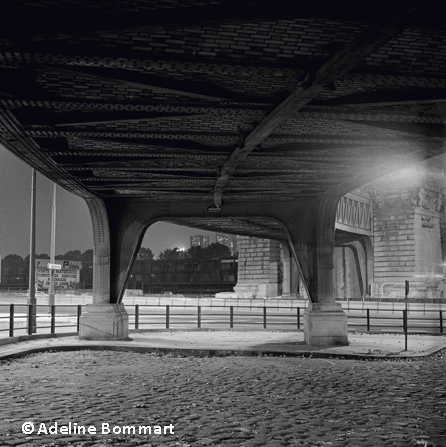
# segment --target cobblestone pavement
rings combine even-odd
[[[186,357],[170,354],[161,356],[128,352],[86,351],[38,353],[14,360],[0,362],[0,446],[175,446],[179,447],[224,446],[446,446],[446,350],[421,360],[400,360],[360,361],[356,360],[271,357]],[[32,420],[35,431],[30,435],[22,434],[22,423]],[[148,427],[167,434],[139,434],[140,427]],[[83,434],[79,426],[94,427],[97,434]],[[101,434],[104,422],[109,424],[110,434]],[[70,427],[73,434],[62,433],[60,426]],[[57,434],[44,433],[53,430],[58,423]]]

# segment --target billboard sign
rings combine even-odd
[[[62,267],[62,269],[76,269],[81,270],[82,266],[82,262],[78,261],[58,261],[61,263]]]
[[[82,267],[82,262],[58,260],[58,264],[49,264],[51,266],[63,267],[58,269],[54,269],[53,279],[54,289],[57,290],[65,290],[74,289],[76,283],[80,282],[80,271]],[[49,289],[50,281],[50,269],[48,268],[48,259],[36,259],[36,283],[38,290],[45,291]]]

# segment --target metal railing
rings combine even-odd
[[[131,329],[153,328],[173,329],[190,328],[240,328],[253,326],[276,329],[294,329],[299,330],[303,328],[303,315],[305,308],[297,307],[292,309],[246,306],[178,306],[136,305],[127,308]],[[442,309],[425,311],[417,310],[407,311],[403,309],[387,309],[349,308],[347,312],[349,330],[405,332],[406,330],[413,333],[444,333],[444,317]]]
[[[250,329],[255,328],[285,330],[303,330],[303,315],[306,307],[295,307],[291,308],[260,306],[214,306],[170,305],[138,305],[126,305],[126,309],[129,315],[129,329],[137,329]],[[412,310],[384,308],[354,307],[343,308],[348,315],[348,326],[350,331],[383,332],[398,332],[443,334],[445,319],[443,309],[418,309]],[[79,324],[83,305],[37,305],[34,312],[33,306],[22,304],[0,304],[0,337],[13,337],[17,335],[31,335],[38,332],[43,333],[61,333],[70,327],[75,332],[79,332]]]
[[[64,305],[39,305],[35,306],[22,304],[11,304],[7,305],[0,305],[0,337],[4,332],[9,332],[9,337],[13,337],[17,335],[33,335],[39,330],[45,330],[42,333],[48,332],[52,334],[56,334],[56,328],[73,328],[73,332],[79,332],[80,317],[82,312],[82,306]]]
[[[444,333],[444,321],[443,310],[417,311],[407,311],[404,309],[395,310],[387,309],[376,310],[368,308],[364,309],[351,309],[347,312],[348,320],[349,330],[365,330],[366,332],[383,331],[387,330],[393,332],[429,333]]]
[[[300,329],[303,323],[301,316],[302,308],[289,309],[287,313],[283,313],[285,309],[281,308],[277,309],[269,307],[243,306],[182,306],[168,305],[164,306],[154,305],[135,305],[127,308],[131,325],[135,330],[144,327],[170,329],[193,328],[227,328],[232,329],[236,327],[259,325],[265,329],[278,325],[285,328]]]

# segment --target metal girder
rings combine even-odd
[[[106,33],[125,33],[139,31],[157,31],[181,27],[221,26],[234,24],[275,20],[286,20],[294,14],[302,18],[311,18],[320,15],[333,19],[349,17],[350,20],[372,20],[378,16],[380,8],[376,6],[367,14],[361,6],[352,6],[351,1],[335,5],[329,0],[316,0],[304,5],[298,4],[294,1],[248,0],[241,1],[229,0],[219,4],[215,2],[205,5],[189,5],[178,8],[149,8],[144,12],[129,12],[124,9],[110,12],[107,11],[107,4],[100,8],[100,0],[93,5],[87,3],[83,5],[85,13],[80,24],[72,21],[70,15],[56,10],[50,17],[46,15],[44,9],[34,4],[32,19],[23,20],[23,7],[11,5],[5,10],[4,23],[0,32],[0,37],[25,42],[47,41],[74,38],[89,35],[98,35]]]
[[[353,68],[367,56],[397,35],[407,24],[413,14],[420,6],[421,1],[415,6],[409,3],[405,9],[400,9],[396,17],[390,14],[386,18],[386,20],[376,24],[365,31],[357,38],[348,44],[314,73],[309,73],[308,79],[304,80],[301,86],[297,89],[278,106],[245,138],[243,142],[228,158],[221,169],[214,188],[214,204],[211,210],[219,210],[222,205],[222,196],[229,179],[233,175],[239,164],[281,124],[315,98],[325,89],[327,85],[331,84],[341,76]]]
[[[45,67],[37,67],[50,72],[55,72],[71,76],[91,78],[107,83],[126,85],[144,90],[149,90],[154,92],[175,95],[184,96],[200,100],[204,100],[212,102],[233,101],[241,103],[257,103],[250,98],[234,94],[214,85],[207,85],[203,83],[173,80],[165,77],[152,75],[135,71],[130,71],[108,68],[72,67],[69,69],[63,69],[55,66]]]
[[[441,103],[446,102],[446,88],[425,88],[423,89],[388,90],[382,91],[374,91],[362,93],[358,93],[330,100],[330,105],[327,107],[346,106],[379,107],[392,106],[407,106],[420,104]],[[315,101],[312,106],[315,108],[327,105],[322,102]],[[386,113],[386,111],[382,111],[381,113]],[[387,113],[392,113],[392,111],[388,111]]]
[[[20,122],[30,128],[44,126],[58,127],[85,126],[91,126],[107,124],[131,123],[148,122],[155,122],[160,120],[173,119],[186,119],[206,116],[202,114],[174,113],[138,112],[129,112],[125,111],[111,112],[95,112],[83,113],[79,112],[55,113],[48,112],[34,108],[21,108],[15,111],[15,115],[19,118]]]
[[[375,127],[381,129],[391,130],[400,134],[414,136],[420,136],[444,140],[446,137],[446,124],[434,123],[415,123],[411,122],[407,123],[395,122],[391,122],[369,121],[363,120],[361,121],[349,121],[358,125]]]
[[[84,27],[67,27],[59,34],[63,21],[47,23],[44,36],[35,26],[9,34],[7,26],[1,30],[7,38],[0,43],[0,105],[16,123],[0,131],[10,150],[37,165],[63,186],[67,183],[82,196],[91,194],[100,197],[134,193],[149,200],[173,202],[181,195],[182,200],[198,200],[196,192],[208,188],[200,197],[206,209],[220,193],[225,194],[225,205],[255,197],[272,202],[284,198],[321,197],[378,176],[387,169],[440,153],[444,129],[445,91],[442,24],[435,21],[436,12],[425,5],[410,17],[411,4],[397,1],[382,14],[379,8],[318,0],[305,6],[290,0],[244,2],[239,11],[228,3],[203,0],[188,8],[182,0],[169,0],[169,14],[165,14],[166,1],[139,0],[133,9],[139,13],[122,14],[122,22],[113,24],[117,9],[101,9],[101,1],[81,6],[67,0],[59,0],[57,7],[61,18],[71,15],[78,24],[89,14]],[[23,9],[25,19],[32,11],[51,12],[55,2],[30,4],[11,0],[11,4]],[[195,12],[208,12],[197,21]],[[100,10],[103,20],[93,23]],[[146,9],[151,7],[151,17],[147,21]],[[407,62],[409,53],[418,55]],[[219,10],[224,13],[214,21]]]

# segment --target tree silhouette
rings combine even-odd
[[[80,251],[81,250],[76,250],[72,251],[69,251],[62,255],[63,254],[55,256],[56,259],[64,260],[77,261],[82,261],[82,255]]]
[[[141,247],[137,255],[137,259],[140,260],[153,260],[154,256],[154,255],[151,249],[150,248],[142,247]]]
[[[4,257],[2,263],[3,263],[3,267],[8,268],[22,268],[26,266],[24,262],[24,259],[19,255],[15,254],[11,254]]]
[[[201,246],[197,245],[198,246],[193,246],[188,249],[186,253],[187,258],[190,258],[201,259],[206,257],[206,249],[202,248]]]
[[[82,253],[81,260],[82,262],[87,263],[92,263],[93,261],[93,249],[87,249],[86,251]]]
[[[82,254],[80,250],[69,251],[64,254],[60,254],[54,257],[56,260],[60,260],[79,261],[85,264],[93,264],[93,249],[88,249],[84,252]],[[3,262],[7,261],[4,265],[6,267],[12,268],[17,266],[21,256],[14,254],[6,256],[3,260]],[[50,260],[50,256],[45,253],[41,254],[36,254],[35,259]],[[20,267],[28,267],[30,255],[28,254],[23,260],[23,265],[20,265]],[[10,266],[9,263],[13,263]]]
[[[178,248],[176,247],[173,249],[167,249],[160,253],[159,255],[159,259],[163,260],[170,259],[179,259],[180,255],[180,252]]]
[[[211,244],[205,249],[206,251],[206,257],[211,258],[213,257],[220,258],[226,257],[231,255],[231,252],[230,248],[223,244],[221,244],[216,242]]]

